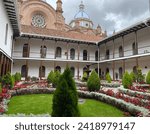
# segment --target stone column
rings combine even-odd
[[[135,31],[135,42],[136,50],[136,54],[138,54],[138,46],[137,35],[137,31]]]
[[[5,75],[6,71],[6,56],[4,56],[3,59],[3,67],[2,72],[2,76]]]
[[[123,58],[124,56],[124,36],[122,36],[122,44],[123,54]]]
[[[112,70],[113,68],[113,80],[115,80],[115,61],[113,61]]]
[[[113,60],[115,57],[115,40],[113,38]]]
[[[125,72],[125,60],[122,60],[123,71],[123,75]]]

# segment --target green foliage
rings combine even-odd
[[[130,76],[132,80],[132,82],[136,82],[136,76],[134,72],[132,71],[130,74]]]
[[[146,83],[149,84],[150,84],[150,70],[147,74],[146,79]]]
[[[145,77],[142,73],[142,69],[138,67],[137,69],[137,73],[136,76],[137,82],[144,82],[145,78]]]
[[[108,83],[111,83],[112,79],[109,73],[106,74],[106,79]]]
[[[53,86],[53,87],[57,87],[59,80],[59,79],[61,75],[59,71],[55,71],[54,74],[54,78],[52,82]]]
[[[83,74],[82,81],[86,82],[88,79],[88,77],[87,72],[84,72]]]
[[[125,89],[126,88],[130,88],[132,85],[132,79],[129,73],[126,71],[123,76],[122,83]]]
[[[16,72],[14,76],[15,80],[15,82],[17,82],[21,81],[21,74],[18,72]]]
[[[76,88],[74,80],[73,81],[71,70],[67,67],[63,74],[61,75],[59,80],[58,85],[55,92],[53,97],[52,114],[53,117],[76,117],[80,116],[78,106],[78,97]]]
[[[54,71],[56,72],[51,71],[48,76],[47,79],[48,83],[52,83],[53,85],[53,87],[57,87],[58,82],[61,74],[60,73],[59,71]]]
[[[7,73],[4,77],[3,75],[2,81],[2,85],[5,86],[6,86],[11,89],[14,87],[15,79],[13,75],[12,77],[10,73]]]
[[[33,78],[32,76],[30,80],[34,82],[38,81],[39,79],[37,77],[33,76]]]
[[[48,74],[47,81],[49,84],[53,82],[54,78],[54,72],[52,71]]]
[[[100,88],[100,79],[98,75],[94,69],[88,79],[87,84],[89,91],[98,91]]]

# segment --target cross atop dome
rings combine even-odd
[[[85,5],[84,6],[83,2],[82,0],[80,6],[79,4],[79,9],[80,11],[84,11]]]

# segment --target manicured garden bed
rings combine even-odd
[[[31,113],[35,115],[42,114],[51,114],[52,110],[52,99],[53,95],[47,94],[35,94],[31,95],[27,95],[17,96],[12,97],[8,106],[8,112],[5,113],[8,114],[15,114],[22,113],[28,115],[32,114]],[[95,100],[87,99],[86,98],[85,103],[79,105],[80,112],[82,117],[120,117],[124,116],[123,112],[112,106]]]

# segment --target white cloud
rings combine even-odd
[[[109,32],[107,33],[112,33],[114,30],[117,31],[127,27],[135,23],[140,20],[145,18],[148,17],[148,9],[149,5],[148,4],[149,0],[83,0],[85,7],[86,12],[88,13],[90,17],[93,21],[95,25],[95,28],[99,23],[102,27],[104,31],[105,29]],[[66,19],[66,23],[68,23],[73,19],[75,14],[78,12],[79,8],[80,7],[78,7],[81,2],[81,0],[62,0],[63,4],[63,9],[64,13],[63,14]],[[56,1],[58,0],[46,0],[48,3],[54,7],[54,10],[56,7]]]

